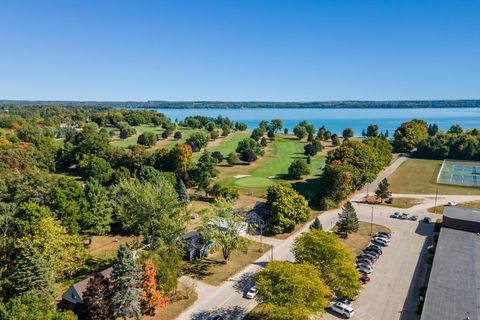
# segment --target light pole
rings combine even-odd
[[[434,214],[436,214],[437,204],[438,191],[438,187],[436,190],[435,201],[434,210]]]
[[[260,240],[261,246],[261,250],[263,253],[263,231],[264,221],[260,218],[259,217],[260,227],[261,235]]]
[[[373,219],[374,207],[372,204],[371,217],[371,224],[370,222],[371,230],[370,235],[374,234],[373,233]]]
[[[272,244],[271,251],[271,261],[273,261],[274,257],[274,247]]]

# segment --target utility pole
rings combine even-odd
[[[274,247],[272,244],[271,251],[271,261],[273,261],[274,257]]]
[[[261,235],[260,239],[261,247],[261,252],[263,252],[263,228],[264,222],[261,218],[260,220],[260,227]]]
[[[438,193],[438,187],[436,190],[435,201],[434,210],[434,214],[436,214],[437,203]]]
[[[373,219],[374,207],[372,204],[371,217],[371,221],[370,226],[371,224],[371,230],[370,235],[374,234],[373,233]]]

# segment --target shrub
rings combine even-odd
[[[231,152],[228,156],[227,160],[228,164],[232,166],[238,164],[240,161],[240,159],[237,153],[233,152]]]
[[[214,158],[215,159],[217,163],[221,163],[222,162],[224,157],[223,157],[222,153],[218,151],[215,151],[211,153],[212,158]]]
[[[246,162],[253,162],[257,160],[257,156],[256,155],[252,150],[248,149],[247,149],[243,151],[242,151],[241,155],[241,159]]]
[[[174,135],[174,138],[177,139],[181,139],[182,137],[182,133],[180,131],[176,131]]]
[[[291,177],[299,179],[302,176],[310,174],[310,169],[308,165],[305,160],[299,159],[295,159],[290,165],[288,169],[288,172]]]

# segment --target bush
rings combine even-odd
[[[137,142],[139,144],[149,147],[154,146],[156,143],[157,139],[156,135],[152,132],[145,132],[139,136]]]
[[[323,197],[320,202],[320,206],[322,210],[327,210],[332,209],[338,206],[337,205],[337,204],[334,199],[333,199],[329,197]]]
[[[210,137],[212,140],[216,140],[219,136],[219,132],[215,130],[210,132]]]
[[[288,172],[291,177],[299,179],[302,176],[310,174],[310,169],[308,165],[305,160],[299,159],[295,159],[290,165],[288,169]]]
[[[164,130],[161,135],[163,139],[167,139],[168,138],[170,134],[168,130]]]
[[[237,148],[236,147],[236,152],[242,154],[243,152],[244,151],[248,149],[248,150],[253,151],[256,156],[263,156],[264,152],[260,144],[253,139],[249,138],[245,138],[239,142]]]
[[[217,151],[215,151],[211,153],[212,158],[214,158],[215,159],[217,163],[221,163],[222,162],[224,158],[221,152]]]
[[[218,183],[214,183],[212,187],[208,190],[208,193],[216,198],[223,198],[228,201],[234,201],[238,199],[239,197],[239,192],[236,188],[229,186],[224,186]]]
[[[228,164],[232,166],[238,164],[240,161],[240,159],[237,153],[233,152],[232,152],[228,155],[227,160]]]
[[[181,139],[182,137],[182,133],[180,131],[176,131],[174,135],[174,138],[177,139]]]
[[[248,149],[247,149],[243,151],[242,151],[241,155],[241,159],[246,162],[251,163],[249,162],[253,162],[257,160],[257,156],[256,155],[252,150]]]

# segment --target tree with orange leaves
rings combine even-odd
[[[168,301],[167,297],[162,296],[161,292],[157,289],[156,274],[154,264],[151,258],[150,258],[145,261],[144,268],[144,279],[142,285],[143,290],[141,295],[142,307],[142,311],[144,314],[153,315],[155,314],[155,307],[160,304],[164,309]]]

